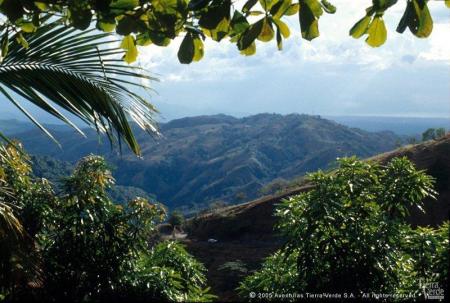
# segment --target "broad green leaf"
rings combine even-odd
[[[286,12],[291,5],[292,0],[279,0],[279,1],[273,5],[270,11],[270,12],[273,17],[274,18],[278,19],[282,17]]]
[[[198,22],[201,27],[211,30],[217,29],[220,23],[225,19],[230,20],[230,8],[231,4],[230,0],[221,1],[219,5],[212,6],[208,6],[208,10],[202,14]]]
[[[417,37],[424,38],[428,37],[431,33],[433,29],[433,21],[426,2],[423,2],[423,6],[421,9],[417,1],[414,1],[414,4],[417,8],[418,13],[419,11],[419,26],[417,31],[415,34]]]
[[[104,32],[112,32],[115,30],[116,26],[116,24],[114,20],[107,20],[109,21],[103,20],[98,20],[96,25],[97,29],[98,29]]]
[[[250,46],[245,49],[240,51],[240,53],[246,56],[250,56],[255,54],[256,52],[256,43],[254,42],[250,44]]]
[[[180,63],[185,64],[190,64],[193,60],[195,55],[195,51],[194,40],[191,34],[187,33],[184,38],[180,46],[178,53],[178,58]]]
[[[243,15],[238,11],[236,10],[230,23],[231,26],[235,34],[237,34],[241,33],[246,30],[249,26],[249,24],[247,20],[244,15]]]
[[[286,10],[285,15],[290,16],[294,15],[298,13],[300,7],[299,3],[294,3],[296,4],[293,4]]]
[[[190,0],[189,3],[188,8],[191,10],[199,10],[205,7],[211,1],[209,0]]]
[[[449,9],[450,7],[450,0],[445,0],[445,4]]]
[[[132,33],[137,31],[137,26],[136,21],[133,17],[125,16],[125,17],[119,20],[117,25],[116,30],[117,34],[121,35],[126,36]]]
[[[366,39],[366,43],[373,47],[378,47],[385,43],[385,42],[387,38],[387,33],[384,21],[382,18],[383,17],[375,16],[369,26],[368,31],[367,29],[368,38]]]
[[[20,32],[16,38],[17,42],[25,49],[28,49],[29,48],[29,44],[27,40],[25,38]]]
[[[383,12],[390,7],[397,3],[397,0],[373,0],[373,4],[376,11],[381,12]]]
[[[255,40],[260,34],[264,23],[264,19],[260,19],[260,20],[253,24],[243,33],[242,33],[240,38],[238,41],[238,49],[240,50],[244,50],[248,48]]]
[[[153,44],[164,47],[165,46],[169,45],[171,41],[171,39],[167,38],[164,34],[157,32],[148,32],[148,36]]]
[[[307,4],[306,0],[301,0],[300,10],[299,15],[300,24],[302,36],[305,39],[310,41],[319,36],[318,20],[316,18],[311,9]],[[319,3],[316,0],[317,4]]]
[[[283,37],[284,38],[288,38],[290,35],[290,30],[288,26],[282,21],[278,19],[279,20],[275,19],[273,21],[277,26],[279,30],[279,31]]]
[[[224,18],[216,27],[215,29],[207,30],[206,29],[205,34],[212,38],[215,41],[219,42],[228,35],[230,28],[230,20],[226,18]]]
[[[128,35],[123,38],[121,45],[119,46],[126,51],[125,56],[124,54],[123,60],[129,64],[137,60],[138,51],[135,43],[135,39],[132,35]]]
[[[244,13],[246,13],[259,1],[257,0],[248,0],[244,5],[242,9],[243,14]]]
[[[149,33],[143,33],[145,34],[141,34],[137,35],[136,40],[136,44],[140,46],[147,46],[153,43],[148,34]]]
[[[48,9],[48,5],[47,4],[43,2],[35,1],[34,3],[36,7],[42,11],[46,11]]]
[[[318,0],[302,0],[302,2],[308,6],[316,18],[318,18],[323,14],[323,10],[321,5]]]
[[[22,31],[26,33],[31,33],[35,31],[36,31],[37,27],[31,22],[24,22],[21,26]]]
[[[275,1],[276,0],[259,0],[259,2],[262,8],[266,11],[270,11],[271,7],[274,5]]]
[[[336,7],[329,2],[330,1],[325,0],[321,0],[321,3],[323,8],[326,12],[330,14],[334,14],[336,11]]]
[[[257,16],[264,15],[265,13],[261,11],[250,11],[249,14],[251,16]]]
[[[70,21],[73,27],[80,30],[85,30],[90,26],[93,15],[90,9],[88,9],[77,4],[76,4],[69,6],[69,13]]]
[[[276,37],[277,45],[278,50],[282,50],[283,47],[282,42],[282,37],[281,35],[279,26],[277,25]]]
[[[204,54],[204,48],[203,41],[198,37],[197,36],[194,40],[194,54],[193,61],[199,61],[203,58]]]
[[[135,8],[137,6],[139,6],[139,0],[113,0],[110,6],[112,9],[131,10]]]
[[[274,31],[272,27],[272,25],[268,18],[264,18],[262,29],[260,33],[257,38],[258,38],[258,40],[265,42],[271,41],[273,39],[274,35]]]
[[[410,0],[407,4],[405,11],[397,27],[396,31],[400,33],[403,33],[408,26],[412,32],[413,30],[411,29],[417,30],[418,26],[418,17],[416,14],[415,9],[413,4]]]
[[[359,38],[366,33],[369,26],[371,20],[371,16],[365,16],[365,17],[358,21],[350,30],[349,35],[350,35],[354,38],[358,39]]]

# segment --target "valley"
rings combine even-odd
[[[46,167],[35,167],[35,171],[55,181],[58,177],[53,167],[69,167],[81,158],[90,154],[103,155],[111,166],[118,185],[129,187],[145,192],[172,209],[177,207],[186,213],[190,213],[206,208],[212,203],[233,204],[257,198],[262,194],[261,189],[268,183],[275,179],[288,180],[319,169],[330,169],[336,158],[353,155],[364,158],[386,151],[391,150],[401,143],[402,138],[389,131],[371,132],[345,126],[319,116],[299,115],[259,114],[243,118],[220,115],[191,117],[174,120],[160,125],[162,138],[153,138],[136,128],[136,136],[142,147],[143,157],[139,159],[124,146],[122,150],[112,149],[106,138],[101,138],[92,130],[86,130],[87,138],[83,138],[66,126],[51,125],[49,129],[62,146],[62,149],[35,128],[16,131],[11,135],[21,141],[28,152],[36,157],[46,157],[50,163],[53,176],[45,175]],[[45,161],[37,161],[42,165],[46,166]]]

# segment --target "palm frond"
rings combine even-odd
[[[129,119],[133,120],[143,129],[152,134],[159,134],[153,117],[157,110],[133,89],[150,89],[140,80],[156,80],[141,68],[128,65],[118,57],[123,51],[117,48],[110,48],[111,43],[115,41],[114,37],[105,33],[96,34],[94,30],[80,32],[52,22],[26,37],[29,47],[25,49],[14,34],[10,39],[9,52],[0,65],[0,92],[50,137],[54,139],[49,131],[32,116],[21,104],[18,96],[30,102],[75,128],[78,132],[83,133],[73,122],[63,114],[64,110],[76,116],[100,132],[106,133],[111,141],[124,139],[136,155],[141,152],[132,130]]]

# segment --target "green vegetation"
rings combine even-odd
[[[280,219],[277,228],[287,240],[286,246],[264,262],[262,269],[246,278],[239,288],[241,295],[247,298],[249,292],[304,293],[352,293],[356,296],[366,293],[405,293],[414,292],[417,296],[421,295],[420,282],[438,282],[443,289],[448,283],[449,227],[448,221],[437,229],[429,228],[412,228],[405,220],[411,208],[416,207],[422,209],[422,200],[435,194],[433,188],[433,179],[415,168],[406,158],[394,158],[385,166],[378,164],[359,161],[354,158],[339,159],[339,168],[331,174],[325,174],[320,171],[309,176],[315,188],[310,191],[283,201],[276,209],[276,216]]]
[[[0,94],[14,105],[47,135],[55,141],[53,135],[24,108],[18,98],[19,96],[71,126],[80,133],[85,134],[64,115],[69,113],[91,126],[99,132],[106,133],[112,143],[121,138],[128,144],[134,153],[140,154],[140,148],[135,138],[128,119],[133,119],[142,129],[154,134],[158,133],[152,116],[156,111],[151,104],[140,95],[134,92],[136,88],[149,89],[142,81],[154,80],[144,70],[128,65],[117,57],[123,50],[109,45],[116,39],[105,33],[96,33],[90,30],[81,33],[61,25],[62,20],[49,23],[49,18],[38,19],[48,22],[29,33],[16,32],[8,22],[0,24],[2,54],[0,65]],[[11,18],[9,10],[23,2],[15,1],[0,1],[2,10]],[[17,18],[17,23],[22,21]]]
[[[210,202],[222,201],[232,205],[261,197],[260,188],[275,179],[281,177],[289,179],[320,169],[332,168],[337,157],[353,155],[363,158],[394,149],[398,136],[390,132],[372,133],[357,129],[351,129],[332,121],[315,116],[294,114],[287,115],[273,114],[260,114],[241,118],[236,118],[224,115],[215,115],[184,118],[160,124],[160,129],[164,136],[164,140],[159,140],[157,145],[144,131],[133,128],[143,151],[142,158],[138,158],[128,151],[123,151],[122,156],[111,150],[108,140],[103,140],[100,144],[96,132],[92,130],[85,131],[87,138],[82,140],[81,145],[79,135],[65,126],[54,127],[57,140],[64,143],[64,154],[56,146],[36,130],[21,133],[18,138],[32,155],[49,155],[53,158],[67,162],[74,163],[80,158],[93,153],[103,155],[112,166],[116,180],[119,185],[137,187],[155,195],[158,201],[168,206],[171,210],[178,209],[187,214],[211,207]],[[287,188],[295,188],[303,182],[301,177],[289,183]]]
[[[446,135],[446,131],[445,128],[430,128],[428,129],[422,133],[422,141],[424,141],[435,140],[443,137]]]
[[[132,119],[143,129],[153,134],[158,134],[153,116],[157,110],[132,88],[150,88],[135,79],[154,80],[144,70],[124,64],[116,55],[123,55],[123,60],[128,63],[134,62],[138,55],[137,45],[144,46],[151,44],[166,46],[179,35],[184,35],[177,56],[181,64],[201,60],[204,54],[204,40],[208,37],[218,42],[226,38],[237,45],[238,50],[246,56],[256,53],[256,40],[267,42],[275,40],[278,48],[282,49],[283,39],[290,37],[290,29],[286,22],[289,16],[298,15],[302,38],[312,40],[319,36],[319,20],[324,13],[334,14],[337,8],[326,0],[248,0],[239,8],[232,0],[79,0],[75,1],[69,0],[0,0],[0,94],[12,103],[53,140],[52,134],[29,113],[16,99],[18,95],[83,133],[76,125],[64,115],[64,111],[71,113],[100,132],[106,133],[112,142],[123,139],[135,154],[140,155],[141,151],[128,120]],[[373,47],[381,46],[387,39],[387,31],[383,18],[387,10],[396,5],[397,0],[372,0],[372,5],[366,9],[365,16],[351,28],[349,34],[356,39],[367,35],[366,42]],[[423,38],[432,34],[433,22],[426,0],[408,0],[404,14],[397,27],[397,32],[402,33],[408,28],[416,37]],[[123,37],[119,45],[111,47],[111,43],[118,43],[111,31]],[[96,28],[104,33],[95,34],[94,23]],[[1,132],[0,138],[7,139]]]
[[[39,30],[45,17],[55,15],[62,16],[64,24],[80,30],[87,30],[94,22],[97,29],[106,32],[114,32],[123,37],[121,46],[126,52],[123,58],[126,62],[134,62],[138,55],[137,45],[144,46],[151,44],[166,46],[178,36],[184,36],[178,52],[178,58],[181,63],[188,63],[201,60],[204,54],[204,40],[208,37],[215,41],[221,41],[227,38],[237,45],[238,50],[245,55],[253,55],[256,50],[256,40],[263,42],[276,41],[277,46],[281,51],[283,40],[290,37],[289,16],[297,16],[303,40],[313,40],[319,36],[319,20],[325,13],[334,14],[337,8],[328,0],[249,0],[238,7],[233,0],[146,0],[142,1],[134,0],[53,0],[31,1],[1,0],[0,5],[0,12],[8,18],[2,25],[4,29],[17,31],[22,44],[26,44],[25,35]],[[372,5],[366,9],[365,16],[352,27],[349,33],[355,39],[367,35],[366,43],[373,47],[383,45],[387,38],[387,30],[382,16],[396,4],[398,0],[372,0]],[[428,0],[408,0],[405,11],[397,27],[397,32],[402,33],[408,28],[414,36],[421,38],[428,37],[433,30],[433,21],[428,8]],[[449,1],[445,1],[446,6],[450,6]],[[338,9],[347,9],[344,6]]]
[[[189,255],[182,246],[174,242],[162,242],[152,245],[149,240],[156,235],[156,224],[163,221],[166,213],[159,205],[150,203],[142,198],[137,198],[122,207],[110,200],[106,190],[115,182],[103,158],[96,156],[86,157],[77,164],[72,174],[63,183],[63,192],[56,196],[47,180],[33,178],[28,156],[22,150],[9,146],[0,146],[0,269],[0,298],[15,300],[78,301],[112,301],[123,300],[208,301],[213,299],[205,285],[204,267]]]
[[[176,210],[172,212],[171,213],[168,219],[168,223],[175,229],[176,228],[180,228],[184,225],[185,221],[185,219],[182,213]]]

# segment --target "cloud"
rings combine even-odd
[[[205,44],[205,56],[200,62],[187,65],[178,64],[177,53],[181,38],[176,39],[166,48],[152,46],[141,49],[140,63],[157,74],[162,81],[154,86],[160,94],[153,101],[162,108],[168,108],[167,117],[218,112],[244,114],[266,111],[273,112],[299,112],[331,114],[394,114],[425,113],[429,115],[450,115],[449,65],[450,61],[450,27],[448,21],[448,9],[440,1],[428,2],[435,21],[433,33],[428,39],[418,39],[408,32],[399,35],[395,30],[406,6],[402,1],[387,12],[384,18],[388,29],[388,41],[381,48],[372,48],[366,45],[363,38],[357,40],[347,36],[351,26],[365,14],[365,8],[371,5],[371,0],[362,1],[334,0],[338,10],[335,15],[324,14],[319,21],[321,36],[311,42],[301,39],[297,17],[292,17],[287,20],[292,30],[291,37],[284,41],[284,51],[278,51],[275,42],[257,43],[257,53],[250,57],[241,56],[235,45],[225,41],[217,43],[208,39]],[[431,80],[423,80],[424,75]]]

